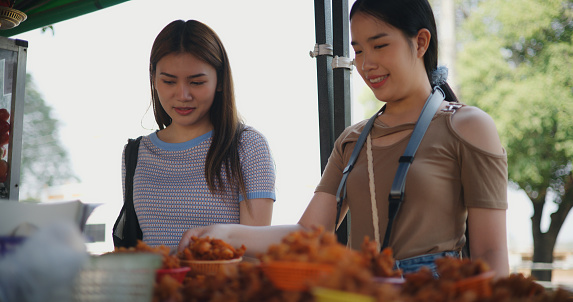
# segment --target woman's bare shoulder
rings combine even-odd
[[[452,127],[457,134],[464,140],[470,144],[484,151],[495,154],[500,154],[504,153],[500,140],[495,123],[492,117],[482,110],[476,107],[467,105],[458,109],[456,113],[452,117]]]

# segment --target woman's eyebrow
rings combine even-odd
[[[200,74],[191,75],[187,77],[187,79],[191,79],[203,76],[207,76],[206,75],[205,73],[198,73]],[[177,76],[170,74],[166,72],[160,72],[160,76],[161,75],[173,78],[177,78]]]
[[[380,33],[368,38],[367,40],[368,42],[384,37],[389,35],[386,33]],[[354,45],[359,44],[357,42],[353,41],[351,41],[351,45]]]

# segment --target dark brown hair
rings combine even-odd
[[[357,0],[352,6],[350,14],[350,20],[356,13],[360,12],[374,17],[400,30],[407,37],[415,37],[420,29],[426,28],[431,34],[429,46],[424,55],[424,62],[426,73],[431,84],[433,82],[432,73],[437,69],[438,57],[438,38],[436,25],[433,12],[429,3],[427,0]],[[457,98],[446,81],[439,85],[446,95],[446,100],[453,102],[458,102]]]
[[[171,124],[172,120],[161,105],[157,92],[154,86],[154,80],[157,63],[165,56],[171,54],[188,53],[212,66],[217,71],[217,90],[209,114],[213,127],[212,143],[207,154],[205,166],[205,176],[211,193],[223,193],[226,188],[222,180],[222,172],[223,166],[232,188],[238,187],[245,200],[247,199],[245,186],[238,152],[240,136],[245,127],[238,114],[235,102],[233,83],[230,66],[227,54],[223,45],[217,34],[208,26],[196,20],[176,20],[167,25],[157,36],[151,49],[149,71],[151,87],[152,102],[155,119],[160,130]]]

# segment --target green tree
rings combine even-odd
[[[532,228],[533,240],[533,262],[552,263],[555,244],[561,227],[573,205],[573,176],[572,172],[573,146],[573,69],[573,1],[553,0],[486,0],[481,2],[465,21],[458,36],[461,47],[457,63],[460,98],[466,103],[480,107],[494,118],[508,155],[509,177],[511,182],[523,189],[533,204]],[[557,204],[557,210],[550,215],[551,221],[547,232],[540,229],[545,202]],[[539,280],[551,281],[551,270],[531,272]]]
[[[22,146],[21,177],[20,195],[22,200],[38,200],[42,188],[57,185],[76,180],[66,151],[63,147],[58,135],[59,124],[57,120],[52,117],[52,108],[46,104],[42,96],[35,86],[30,74],[27,74],[26,80]]]

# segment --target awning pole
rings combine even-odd
[[[315,56],[317,67],[317,79],[318,101],[319,124],[320,146],[321,172],[323,172],[333,147],[334,142],[333,101],[333,81],[331,65],[332,57],[325,54],[319,53]],[[319,49],[321,45],[332,45],[331,5],[330,0],[314,0],[315,10],[315,22],[316,44]]]
[[[332,0],[332,10],[330,0],[315,0],[315,16],[316,46],[311,55],[317,59],[317,75],[320,143],[321,172],[323,172],[333,148],[336,139],[351,122],[351,110],[350,105],[351,89],[350,85],[352,65],[349,59],[349,37],[348,0]],[[350,221],[348,212],[337,231],[338,241],[346,245],[349,235],[347,225]],[[334,64],[332,56],[334,56]]]
[[[334,68],[333,72],[334,114],[334,138],[338,137],[351,123],[351,73],[352,67],[348,68]],[[333,50],[335,57],[342,58],[349,58],[349,17],[348,0],[333,0],[332,8],[333,30]],[[346,245],[349,237],[351,216],[349,211],[343,220],[336,233],[339,242]]]

